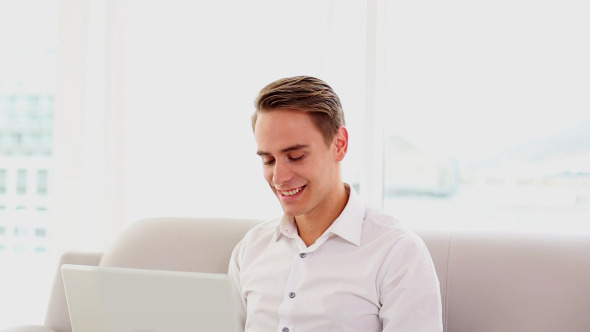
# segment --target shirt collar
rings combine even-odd
[[[294,217],[285,215],[283,215],[276,229],[276,234],[275,239],[277,240],[279,239],[281,235],[283,235],[289,238],[296,238],[298,235],[298,230],[295,221]]]
[[[365,208],[361,198],[351,186],[347,184],[345,184],[349,196],[347,204],[339,216],[326,231],[322,237],[331,234],[333,234],[357,246],[360,246],[362,225],[364,217]],[[282,234],[283,235],[289,238],[294,238],[298,237],[298,232],[294,217],[283,215],[277,227],[275,239],[278,240]]]

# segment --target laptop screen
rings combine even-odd
[[[223,274],[152,270],[75,265],[62,265],[62,272],[73,332],[175,332],[198,331],[226,332],[238,330],[235,306],[232,300],[230,283],[227,275]]]

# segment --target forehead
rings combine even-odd
[[[254,130],[259,151],[274,153],[295,145],[306,145],[311,146],[323,142],[323,137],[320,131],[314,123],[310,115],[304,111],[292,110],[274,110],[260,113],[257,118]]]

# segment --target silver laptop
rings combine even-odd
[[[237,318],[234,304],[231,295],[229,279],[226,274],[163,271],[76,265],[62,265],[62,271],[73,332],[185,332],[189,331],[226,332],[237,331]]]

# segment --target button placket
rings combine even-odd
[[[303,252],[305,248],[299,248],[298,252],[294,253],[291,263],[291,267],[284,290],[282,303],[279,306],[278,315],[279,313],[279,323],[277,331],[291,331],[293,327],[293,323],[292,319],[294,312],[296,303],[295,299],[297,295],[298,288],[302,278],[304,266],[307,265],[303,259],[307,254]]]

